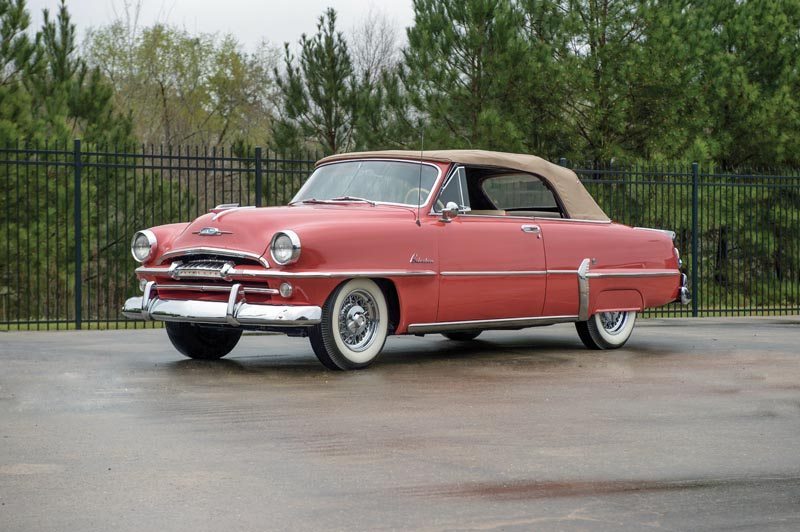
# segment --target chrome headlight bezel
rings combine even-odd
[[[157,240],[155,234],[149,230],[142,230],[135,233],[131,241],[131,253],[135,261],[142,263],[147,261],[152,258],[157,245]],[[149,249],[147,255],[143,257],[137,256],[135,251],[136,247],[136,240],[141,237],[146,239]]]
[[[299,236],[294,231],[288,230],[281,230],[274,234],[271,240],[269,248],[272,260],[277,264],[282,266],[294,263],[298,261],[301,253],[301,244]],[[276,244],[280,238],[288,238],[289,242],[291,245],[291,253],[287,260],[280,260],[276,257],[275,250]]]

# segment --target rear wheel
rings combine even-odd
[[[591,349],[613,349],[621,347],[627,342],[634,328],[637,313],[633,311],[622,311],[620,312],[604,312],[593,315],[588,321],[576,322],[576,328],[579,336],[585,346]]]
[[[207,360],[212,360],[224,357],[237,345],[242,333],[241,329],[202,326],[188,323],[172,322],[166,322],[165,326],[170,341],[177,350],[189,358]]]
[[[382,350],[387,336],[389,315],[385,296],[380,288],[374,281],[367,279],[353,279],[337,287],[329,297],[322,309],[322,318],[319,324],[310,329],[309,336],[312,348],[320,362],[326,367],[333,370],[361,369],[372,363]]]
[[[458,341],[462,342],[471,341],[478,337],[482,331],[465,331],[461,332],[443,333],[443,336],[450,340],[454,341]]]

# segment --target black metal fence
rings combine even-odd
[[[75,141],[72,145],[5,146],[0,153],[0,330],[29,329],[99,328],[108,326],[141,327],[140,323],[125,321],[118,312],[122,301],[139,290],[129,249],[131,235],[140,228],[192,219],[220,203],[275,205],[287,203],[312,170],[316,157],[263,151],[259,148],[237,151],[213,148],[142,147],[123,150],[101,149]],[[695,297],[691,308],[671,306],[647,312],[655,316],[759,315],[800,313],[800,175],[794,173],[743,174],[703,171],[696,165],[575,169],[587,187],[613,219],[632,225],[674,229]]]
[[[669,229],[676,232],[676,245],[683,255],[684,269],[689,276],[693,297],[692,306],[685,308],[665,307],[648,311],[647,315],[666,316],[712,316],[783,315],[800,313],[800,175],[797,171],[731,172],[714,169],[703,170],[697,163],[687,165],[650,165],[625,168],[575,169],[584,184],[611,217],[629,225]]]

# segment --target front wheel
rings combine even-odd
[[[213,360],[221,358],[228,354],[237,344],[242,334],[242,329],[202,326],[188,323],[174,322],[166,322],[165,327],[170,341],[177,350],[189,358],[207,360]]]
[[[605,349],[614,349],[622,347],[630,337],[634,327],[637,313],[633,311],[622,311],[620,312],[602,312],[591,316],[589,320],[575,323],[579,337],[587,348],[600,350]]]
[[[369,365],[380,353],[387,337],[389,315],[385,297],[381,289],[374,281],[367,279],[354,279],[344,283],[335,289],[323,306],[321,323],[309,329],[309,337],[312,348],[320,362],[329,369],[336,370],[360,369]]]

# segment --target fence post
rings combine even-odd
[[[700,292],[698,269],[698,252],[699,242],[698,235],[698,208],[699,198],[698,194],[699,188],[699,164],[695,161],[692,165],[692,213],[691,226],[692,230],[691,243],[691,251],[692,255],[691,266],[692,300],[692,317],[698,317],[698,308]]]
[[[262,150],[260,146],[255,147],[255,189],[256,187],[255,196],[255,203],[256,207],[262,207],[262,168],[261,164],[262,160]]]
[[[82,207],[81,202],[81,176],[82,172],[81,149],[81,139],[75,139],[73,149],[74,187],[74,221],[75,233],[74,237],[75,251],[75,275],[74,282],[75,316],[74,318],[76,331],[81,329],[82,315],[82,282],[81,278],[82,266],[82,246],[81,211]]]

